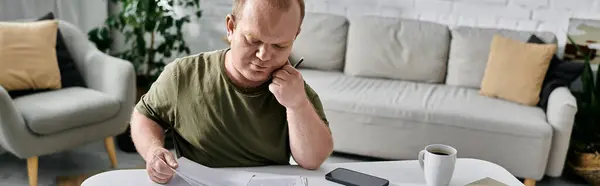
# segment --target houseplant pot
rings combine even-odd
[[[572,136],[573,136],[571,147],[568,158],[568,166],[572,171],[572,172],[586,180],[589,183],[593,185],[600,185],[600,140],[598,140],[598,129],[600,117],[592,111],[598,110],[596,109],[587,108],[578,111],[575,121],[575,125]],[[581,103],[582,105],[577,107],[585,107],[585,104]]]
[[[589,183],[593,185],[600,185],[600,153],[592,153],[574,152],[570,155],[568,165],[572,172],[586,180]]]

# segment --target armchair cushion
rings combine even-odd
[[[104,93],[95,90],[78,87],[71,87],[62,89],[32,94],[20,97],[14,100],[15,105],[25,119],[25,122],[31,131],[40,135],[47,135],[70,129],[100,122],[113,118],[120,111],[120,104],[117,99]]]
[[[56,43],[55,47],[57,60],[61,78],[61,88],[74,87],[87,87],[80,72],[79,71],[77,66],[66,45],[60,29],[59,27],[56,34]],[[19,97],[25,95],[37,93],[52,90],[50,89],[28,89],[24,90],[17,90],[9,91],[9,95],[13,98]],[[54,14],[50,11],[49,13],[40,18],[34,21],[54,20],[55,18]]]
[[[58,25],[58,21],[42,21],[29,23],[9,22],[0,22],[0,84],[9,91],[15,90],[38,89],[61,89],[60,74],[55,52],[56,36]]]

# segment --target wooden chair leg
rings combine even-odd
[[[527,186],[535,186],[536,184],[536,180],[527,178],[527,179],[524,180],[524,185]]]
[[[109,157],[111,164],[111,168],[117,168],[117,162],[115,146],[114,142],[113,137],[108,137],[104,139],[105,147],[109,156]]]
[[[28,174],[29,184],[31,186],[37,186],[38,184],[38,156],[34,156],[27,159]]]

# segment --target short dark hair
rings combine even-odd
[[[289,9],[290,8],[292,4],[290,0],[265,0],[268,1],[270,5],[274,7],[285,11]],[[241,13],[245,4],[246,0],[234,0],[233,5],[232,14],[236,20],[238,19],[242,16]],[[305,15],[305,7],[304,0],[295,0],[299,3],[301,17],[300,21],[302,22]]]

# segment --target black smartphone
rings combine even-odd
[[[341,184],[347,186],[389,186],[389,181],[385,179],[378,177],[355,171],[344,168],[337,168],[330,172],[325,175],[326,179],[327,180]]]

